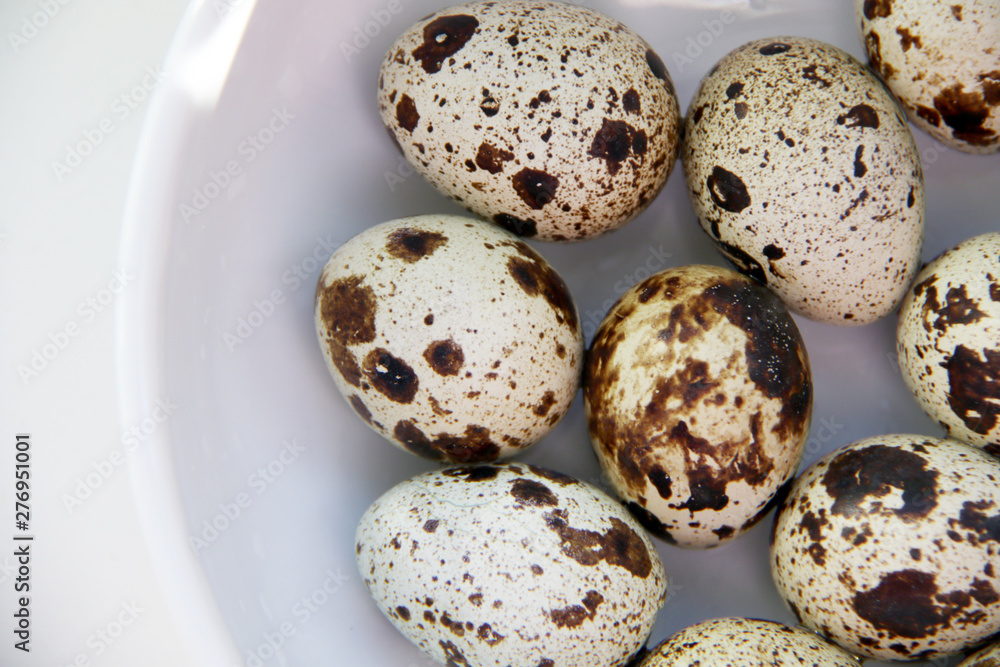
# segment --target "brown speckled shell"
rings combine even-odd
[[[683,629],[653,649],[638,667],[802,667],[808,665],[812,667],[860,667],[861,663],[857,658],[812,632],[771,621],[739,618],[722,618],[703,622]]]
[[[640,37],[621,23],[587,8],[544,0],[514,0],[506,2],[477,2],[441,10],[411,26],[388,50],[379,75],[378,103],[382,119],[408,161],[437,188],[476,213],[520,235],[545,240],[577,240],[601,235],[630,221],[656,197],[671,172],[680,141],[680,113],[671,79],[662,61]]]
[[[770,554],[772,575],[780,593],[800,622],[858,655],[883,660],[932,659],[973,647],[1000,631],[1000,460],[969,444],[914,435],[890,435],[857,441],[826,456],[799,476],[776,516]]]
[[[947,2],[929,2],[922,0],[855,0],[855,14],[871,66],[898,97],[915,125],[946,145],[968,153],[986,154],[1000,152],[1000,0],[951,0]]]
[[[923,173],[917,149],[902,110],[874,74],[845,51],[822,42],[795,36],[753,41],[731,52],[704,78],[687,112],[682,159],[691,200],[701,225],[722,252],[741,271],[773,289],[791,309],[810,318],[832,324],[866,324],[888,315],[899,303],[919,267],[924,221]]]
[[[921,271],[901,307],[897,329],[897,350],[903,379],[925,412],[944,426],[951,437],[982,447],[1000,456],[1000,231],[968,239],[942,254]]]
[[[356,556],[359,572],[380,610],[399,631],[440,663],[457,666],[621,667],[644,645],[666,595],[667,583],[659,556],[645,532],[619,504],[598,489],[557,472],[523,463],[454,468],[423,474],[398,485],[379,498],[362,517],[356,535]]]
[[[957,667],[1000,667],[1000,642],[987,647],[969,656],[961,662]]]
[[[446,462],[480,462],[506,458],[524,450],[549,433],[568,411],[579,386],[584,349],[577,311],[567,286],[552,266],[518,237],[482,220],[450,215],[423,215],[391,221],[369,228],[337,249],[318,278],[315,304],[315,327],[328,369],[338,388],[361,419],[396,446],[423,457]]]
[[[812,403],[811,373],[803,341],[786,307],[769,290],[730,270],[707,266],[685,266],[658,273],[627,291],[607,315],[596,333],[585,365],[584,400],[593,447],[616,492],[646,527],[671,543],[692,547],[709,547],[736,538],[765,516],[780,490],[795,474],[809,429]]]

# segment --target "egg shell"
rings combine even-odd
[[[598,236],[625,224],[650,204],[665,184],[675,161],[680,140],[681,118],[672,81],[662,60],[643,39],[621,23],[588,8],[543,0],[513,0],[506,2],[477,2],[443,9],[414,24],[391,45],[382,64],[378,84],[378,104],[382,120],[409,163],[433,185],[474,212],[522,236],[552,241],[576,240]]]
[[[318,279],[315,306],[315,323],[324,358],[338,388],[356,412],[374,430],[404,450],[432,459],[456,462],[488,461],[511,456],[541,439],[563,418],[579,387],[583,354],[583,340],[574,300],[559,274],[536,252],[514,235],[483,221],[458,216],[426,215],[391,221],[365,230],[335,251]]]
[[[721,618],[703,622],[685,628],[660,644],[645,657],[639,667],[800,667],[804,665],[815,667],[860,667],[860,660],[812,632],[771,621],[740,618]]]
[[[451,665],[543,667],[608,667],[624,665],[644,644],[666,595],[667,582],[658,553],[639,525],[618,503],[596,488],[551,470],[523,464],[503,464],[453,468],[427,473],[401,483],[379,498],[362,517],[357,531],[356,555],[359,572],[380,610],[398,630],[437,661]]]
[[[857,655],[884,660],[932,659],[953,654],[984,641],[1000,629],[1000,460],[973,446],[956,441],[901,434],[864,439],[837,450],[809,467],[795,482],[788,497],[777,512],[770,550],[771,570],[777,589],[801,624],[824,635]]]
[[[918,127],[946,145],[969,153],[984,154],[1000,152],[1000,0],[954,0],[947,2],[928,2],[924,0],[855,0],[855,14],[870,64],[904,105],[911,120]]]
[[[901,307],[897,328],[897,353],[904,381],[924,411],[947,429],[950,437],[983,447],[1000,456],[1000,231],[968,239],[939,256],[920,272]]]
[[[700,223],[719,249],[740,271],[769,286],[795,312],[825,323],[861,325],[883,318],[898,305],[919,267],[924,223],[924,189],[921,162],[904,114],[878,79],[867,68],[843,50],[820,41],[796,36],[752,41],[727,54],[702,81],[687,112],[682,160],[691,201]]]
[[[1000,642],[982,649],[969,656],[958,664],[957,667],[1000,667]]]
[[[807,352],[794,321],[781,301],[764,287],[728,269],[695,265],[669,269],[652,276],[626,292],[602,321],[589,351],[584,374],[584,401],[592,444],[602,466],[617,494],[648,529],[671,543],[688,547],[710,547],[735,538],[757,523],[770,509],[782,486],[792,479],[802,455],[811,420],[812,386]]]

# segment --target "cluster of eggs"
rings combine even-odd
[[[381,120],[410,164],[440,190],[481,218],[425,214],[372,226],[337,250],[320,275],[315,300],[316,329],[331,376],[358,416],[393,445],[451,466],[404,481],[380,497],[361,518],[355,543],[359,570],[383,615],[432,658],[449,665],[623,665],[640,657],[669,584],[650,534],[682,547],[705,548],[734,540],[776,508],[770,551],[774,584],[805,629],[732,617],[690,627],[646,654],[641,665],[780,664],[858,665],[857,656],[891,659],[930,658],[970,649],[1000,631],[1000,573],[993,570],[1000,542],[1000,448],[1000,232],[968,240],[920,270],[925,208],[922,168],[906,115],[942,130],[934,135],[973,152],[995,152],[1000,67],[968,77],[967,68],[987,68],[1000,51],[999,4],[990,0],[915,19],[903,2],[856,0],[862,33],[875,73],[841,49],[813,39],[784,37],[752,41],[731,52],[706,75],[683,118],[667,67],[646,41],[620,22],[586,8],[545,0],[472,3],[435,12],[408,29],[388,50],[378,78]],[[896,434],[844,446],[796,476],[810,428],[813,390],[807,351],[790,312],[831,324],[863,326],[899,309],[898,354],[907,386],[955,441]],[[679,156],[694,212],[704,230],[736,270],[690,264],[662,271],[632,287],[614,304],[586,350],[578,311],[563,278],[524,240],[575,241],[606,235],[636,217],[662,190]],[[507,460],[544,438],[565,415],[580,387],[593,448],[618,500],[563,473]],[[910,27],[909,40],[943,50],[957,38],[970,51],[991,44],[979,60],[927,58],[928,49],[893,51],[878,31]],[[973,97],[979,117],[955,108]],[[921,96],[933,95],[937,124]]]

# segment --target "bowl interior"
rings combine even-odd
[[[158,189],[169,204],[128,222],[133,234],[165,239],[146,248],[163,267],[162,284],[147,293],[163,319],[162,344],[148,361],[160,371],[136,379],[122,391],[169,398],[176,406],[164,436],[169,466],[160,472],[176,480],[187,539],[229,635],[218,639],[231,645],[247,664],[345,664],[422,665],[428,662],[376,611],[354,566],[354,533],[359,517],[374,499],[402,479],[436,467],[390,446],[365,426],[338,393],[324,365],[313,327],[312,302],[318,273],[336,246],[373,224],[418,213],[464,212],[408,169],[379,121],[374,97],[378,66],[390,42],[412,23],[446,3],[415,1],[331,3],[312,0],[259,0],[250,8],[234,57],[207,48],[197,55],[177,50],[175,58],[198,56],[206,69],[225,73],[207,92],[186,80],[167,87],[162,95],[186,97],[188,117],[157,141],[171,144],[171,179],[143,186]],[[863,56],[852,13],[842,0],[808,0],[587,2],[636,29],[661,55],[673,78],[684,110],[700,79],[723,54],[751,39],[788,33],[816,37]],[[804,465],[835,448],[863,437],[894,432],[941,434],[941,429],[921,413],[903,385],[894,361],[894,316],[867,327],[846,329],[797,320],[807,342],[815,383],[814,422]],[[652,271],[689,263],[726,264],[696,223],[678,163],[663,193],[637,220],[605,238],[571,245],[532,244],[560,271],[575,297],[588,339],[614,299]],[[688,551],[658,544],[672,587],[652,635],[653,644],[688,624],[718,616],[743,615],[795,623],[773,589],[767,565],[767,528],[758,528],[730,545],[710,551]],[[928,209],[925,258],[996,225],[998,157],[976,158],[945,150],[918,134],[925,161]],[[607,487],[591,450],[579,396],[568,415],[546,440],[520,457]],[[203,3],[199,13],[217,12],[218,31],[235,17],[219,8],[240,3]],[[153,531],[164,500],[146,496],[145,516]],[[140,267],[153,256],[130,258]]]

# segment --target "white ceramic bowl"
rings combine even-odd
[[[327,374],[313,328],[312,299],[317,274],[335,246],[370,225],[412,214],[461,211],[405,167],[377,117],[375,79],[384,50],[411,23],[448,3],[437,1],[204,0],[191,5],[164,67],[167,77],[152,103],[134,171],[122,245],[122,265],[136,275],[137,288],[123,295],[118,324],[122,424],[148,423],[150,429],[131,459],[132,477],[150,553],[179,623],[206,665],[424,665],[428,662],[378,613],[354,566],[353,538],[357,520],[372,501],[395,483],[434,466],[385,443],[355,416]],[[791,33],[824,39],[862,57],[850,7],[841,0],[623,0],[586,3],[634,27],[658,51],[674,79],[684,111],[700,78],[725,53],[751,39]],[[798,319],[812,361],[815,387],[814,424],[804,463],[855,439],[892,432],[942,434],[908,395],[894,363],[894,316],[864,328],[842,329]],[[534,244],[564,276],[573,291],[589,338],[613,299],[654,270],[687,263],[726,264],[693,218],[679,163],[660,197],[637,219],[608,237],[566,246]],[[687,625],[716,616],[750,616],[794,623],[771,584],[767,562],[767,520],[750,534],[716,551],[687,551],[659,544],[672,587],[651,638],[653,644]],[[978,157],[945,150],[917,132],[926,170],[928,208],[925,259],[968,237],[998,228],[1000,156]],[[602,484],[578,398],[567,417],[547,439],[520,458]]]

